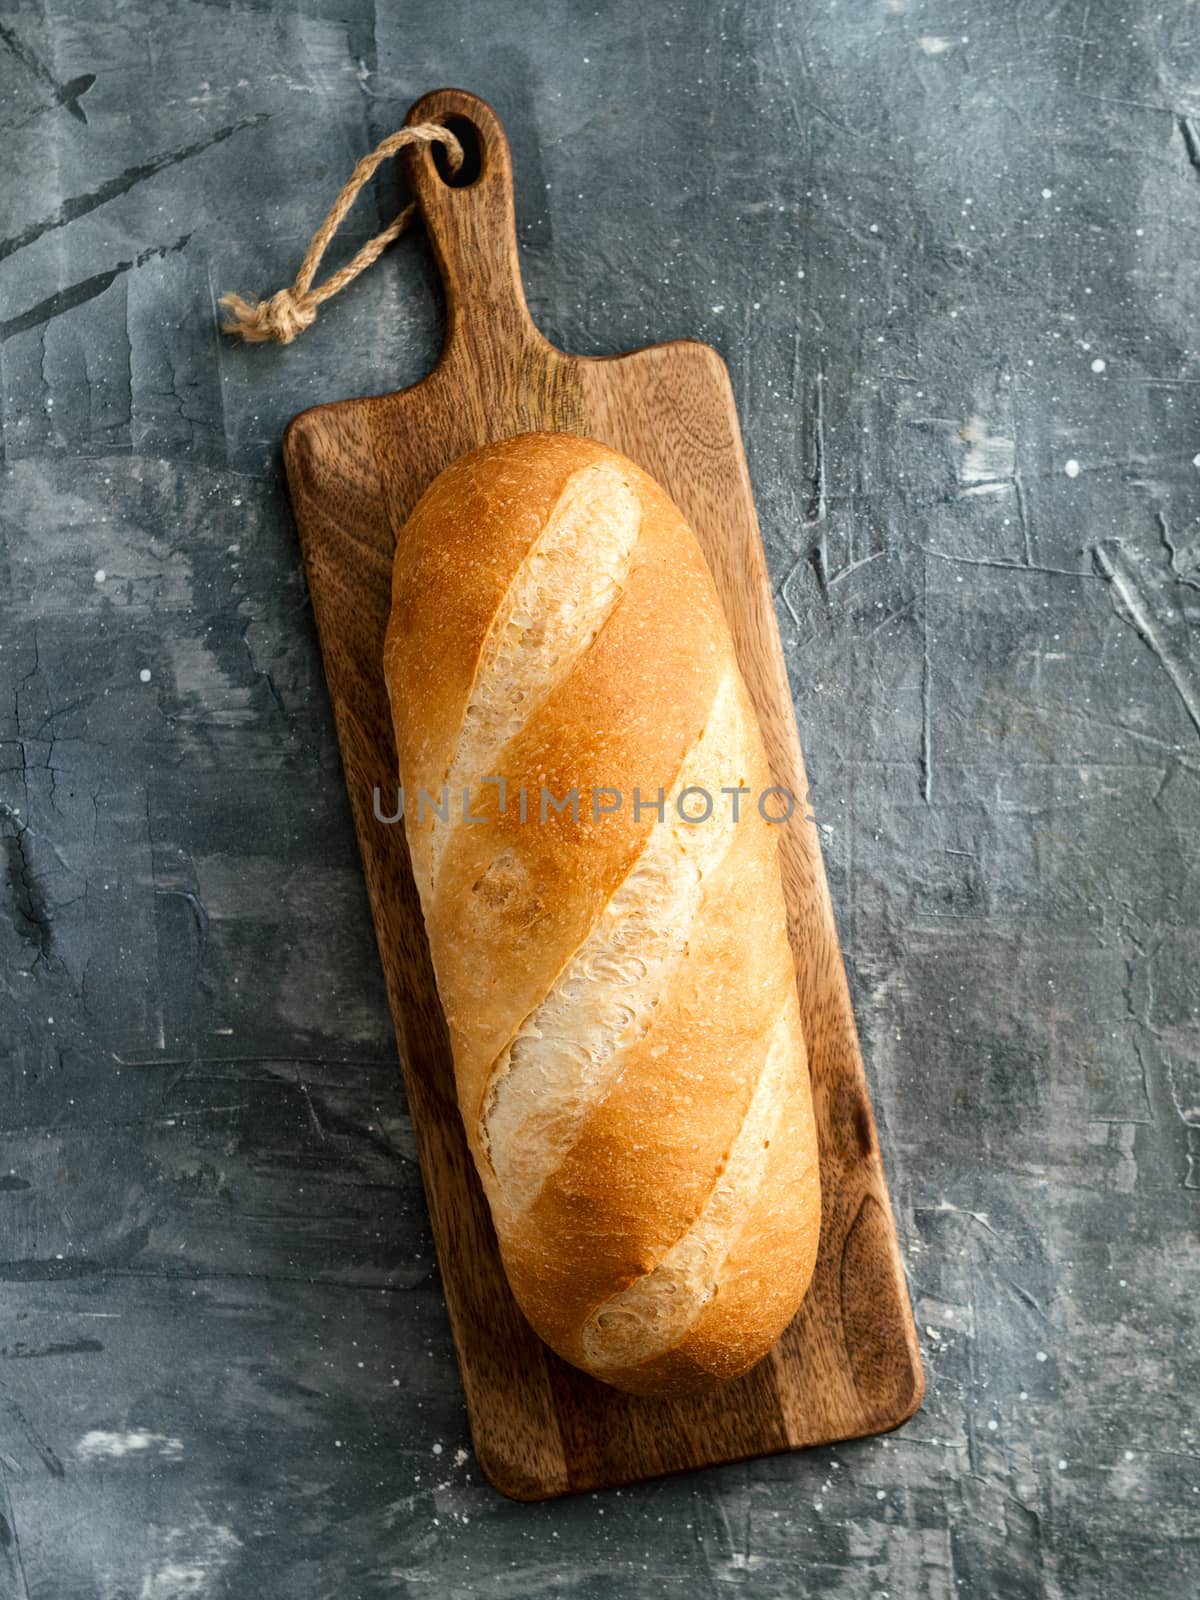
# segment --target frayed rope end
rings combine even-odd
[[[219,305],[228,314],[221,324],[221,332],[254,343],[274,340],[286,345],[316,321],[316,305],[306,297],[296,297],[291,289],[284,288],[267,299],[245,298],[232,292],[220,297]]]

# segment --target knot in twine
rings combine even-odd
[[[314,288],[313,278],[331,240],[366,183],[383,161],[408,145],[442,143],[452,175],[460,169],[464,160],[462,146],[449,128],[437,123],[422,123],[397,131],[381,142],[374,151],[360,159],[312,241],[292,285],[264,299],[243,297],[233,293],[222,296],[218,304],[230,315],[221,325],[222,331],[253,343],[275,340],[285,345],[314,323],[319,305],[339,292],[377,259],[381,252],[405,230],[415,211],[415,202],[405,207],[391,224],[361,247],[352,260]]]

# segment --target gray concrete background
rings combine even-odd
[[[2,518],[0,1033],[0,1595],[43,1600],[425,1596],[1193,1597],[1200,1588],[1196,1217],[1200,1186],[1200,1044],[1197,1031],[1200,617],[1200,30],[1187,0],[820,0],[810,4],[513,4],[16,1],[0,21]],[[281,287],[352,162],[444,82],[482,92],[505,118],[514,145],[523,269],[545,333],[574,351],[605,353],[686,334],[713,341],[733,374],[929,1376],[925,1409],[896,1436],[533,1509],[503,1502],[474,1468],[278,449],[282,424],[303,405],[413,383],[435,359],[441,315],[424,241],[408,238],[288,350],[223,345],[213,326],[216,293]],[[400,202],[389,171],[348,229],[347,249]]]

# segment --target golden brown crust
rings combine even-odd
[[[384,668],[389,687],[402,684],[404,693],[393,703],[400,772],[415,792],[419,784],[434,792],[443,780],[488,628],[519,566],[540,531],[575,461],[568,436],[531,435],[509,442],[501,453],[476,452],[448,466],[420,500],[398,540],[393,573],[393,605],[385,643]]]
[[[719,677],[719,661],[688,644],[712,616],[696,562],[671,564],[672,543],[649,518],[643,525],[639,563],[619,604],[582,664],[505,750],[503,766],[509,792],[527,789],[530,820],[522,824],[515,803],[499,816],[499,790],[489,785],[472,810],[493,819],[486,824],[459,828],[446,847],[435,903],[425,911],[437,974],[450,1026],[463,1104],[477,1104],[487,1069],[593,923],[626,872],[654,821],[650,813],[635,821],[631,805],[595,823],[583,804],[577,822],[547,805],[546,822],[539,820],[542,786],[560,799],[574,787],[583,796],[618,782],[631,799],[635,788],[652,798],[661,784],[669,787],[690,743],[701,729]],[[512,865],[500,894],[486,872],[497,858]],[[690,617],[690,627],[673,626],[679,614]]]
[[[694,537],[668,495],[634,465],[589,439],[542,433],[489,446],[453,464],[426,492],[399,539],[385,658],[412,851],[443,1006],[450,1026],[460,1106],[515,1294],[536,1330],[566,1358],[634,1392],[667,1393],[701,1388],[745,1370],[763,1355],[799,1306],[812,1271],[820,1215],[815,1134],[774,835],[750,802],[701,882],[694,918],[660,975],[651,1021],[592,1062],[607,1075],[531,1203],[517,1203],[490,1164],[483,1119],[517,1032],[562,982],[579,950],[646,853],[653,817],[633,818],[632,792],[671,794],[732,672],[740,715],[736,770],[721,779],[761,793],[771,778],[712,580]],[[615,603],[497,758],[509,803],[472,773],[471,810],[486,823],[446,829],[435,856],[432,824],[413,816],[417,785],[436,793],[450,771],[487,650],[577,473],[614,464],[636,497],[641,519]],[[655,1286],[668,1267],[695,1304],[665,1347],[623,1364],[620,1342],[584,1347],[585,1332],[631,1287]],[[623,810],[593,823],[586,804],[593,788],[616,787],[627,796]],[[580,818],[538,811],[540,788],[581,793]],[[522,822],[513,797],[527,787],[527,820]],[[613,980],[613,1007],[627,998]]]
[[[768,867],[748,830],[736,834],[730,852],[715,873],[689,948],[687,965],[660,1003],[653,1030],[630,1050],[619,1080],[528,1213],[515,1224],[504,1245],[505,1265],[520,1299],[536,1308],[536,1324],[555,1350],[583,1365],[579,1333],[590,1311],[610,1292],[648,1271],[697,1217],[741,1126],[767,1052],[772,1030],[793,985],[786,935],[780,925],[777,940],[746,949],[738,919],[741,907],[769,891]],[[722,980],[739,979],[737,996],[722,993]],[[596,1217],[605,1219],[606,1232],[597,1238]],[[556,1249],[546,1256],[543,1241],[556,1240]]]
[[[820,1196],[817,1142],[806,1065],[801,1058],[801,1070],[793,1076],[784,1114],[773,1136],[768,1166],[739,1238],[724,1265],[716,1294],[683,1340],[657,1359],[605,1374],[607,1381],[634,1393],[650,1395],[702,1392],[751,1368],[770,1350],[799,1307],[814,1270],[819,1239]]]

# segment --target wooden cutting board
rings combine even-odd
[[[888,1430],[907,1419],[921,1402],[923,1375],[817,834],[803,802],[780,834],[782,865],[819,1128],[823,1195],[822,1238],[816,1274],[802,1309],[776,1349],[754,1371],[708,1398],[668,1402],[631,1398],[580,1373],[550,1353],[524,1321],[507,1287],[456,1107],[452,1066],[402,829],[373,815],[376,786],[386,815],[394,809],[397,767],[381,665],[394,543],[418,497],[440,469],[471,448],[529,430],[549,429],[593,436],[631,457],[670,491],[700,538],[728,616],[742,669],[761,720],[776,783],[807,796],[803,763],[729,377],[714,349],[683,340],[604,360],[566,355],[547,343],[529,318],[519,278],[509,148],[496,114],[473,95],[445,89],[420,100],[408,121],[448,121],[478,153],[473,181],[448,183],[428,147],[409,152],[410,176],[442,276],[447,310],[445,345],[434,372],[405,392],[315,407],[296,417],[286,431],[284,453],[401,1059],[478,1461],[495,1488],[518,1499],[539,1499]]]

